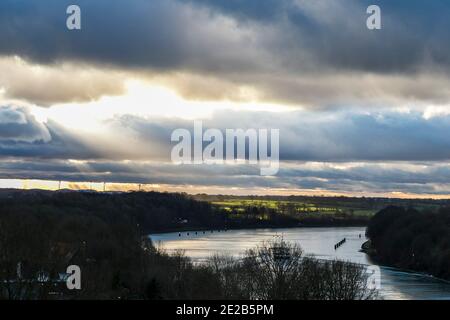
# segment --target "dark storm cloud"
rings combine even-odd
[[[0,4],[0,52],[4,54],[17,54],[41,62],[51,62],[68,59],[108,63],[132,67],[144,67],[173,70],[178,69],[235,71],[243,67],[257,72],[266,64],[276,62],[279,68],[287,71],[294,66],[295,70],[308,69],[310,64],[319,69],[329,67],[352,71],[357,70],[380,72],[393,72],[419,69],[430,63],[448,67],[450,60],[450,44],[447,40],[450,32],[450,8],[446,0],[420,1],[373,1],[325,0],[317,1],[295,0],[264,0],[260,1],[218,0],[214,1],[194,0],[156,0],[152,1],[132,0],[125,2],[117,0],[75,1],[82,7],[83,31],[69,32],[65,27],[65,9],[74,1],[58,0],[31,1],[25,0],[3,0]],[[242,39],[226,37],[230,30],[219,20],[215,19],[219,13],[234,18],[242,32],[248,28],[256,32],[257,36],[251,35]],[[383,29],[379,31],[369,31],[366,27],[366,7],[371,4],[378,4],[382,7]],[[245,50],[249,47],[264,53],[265,58],[245,54]],[[255,64],[253,59],[262,59]],[[265,34],[264,29],[273,30]],[[208,32],[213,25],[217,28]]]
[[[96,86],[86,84],[86,76],[75,76],[73,70],[65,71],[68,79],[73,79],[73,86],[68,86],[60,74],[50,72],[46,82],[58,84],[59,90],[42,90],[42,86],[20,86],[27,77],[21,76],[14,80],[0,78],[0,88],[4,87],[6,97],[25,100],[37,104],[51,105],[56,102],[84,101],[98,98],[103,95],[124,93],[120,77],[150,77],[163,75],[169,79],[166,83],[187,98],[214,100],[246,100],[248,90],[255,93],[251,98],[259,101],[284,103],[311,108],[327,108],[357,103],[369,104],[373,102],[394,105],[404,102],[414,102],[446,104],[450,99],[448,70],[450,65],[450,7],[446,0],[419,1],[295,0],[211,0],[131,0],[126,2],[118,0],[75,1],[82,8],[82,31],[68,31],[66,27],[66,8],[73,1],[63,0],[1,0],[0,5],[0,55],[18,55],[32,64],[37,62],[59,70],[64,63],[83,69],[119,70],[124,73],[109,80],[101,72],[95,80]],[[371,4],[379,4],[382,11],[382,30],[374,31],[366,29],[366,7]],[[0,71],[7,72],[8,68],[0,66]]]
[[[209,25],[202,25],[206,16],[199,15],[200,21],[196,21],[196,12],[173,1],[159,0],[154,1],[138,0],[127,1],[113,0],[99,0],[95,1],[83,0],[75,1],[82,9],[82,30],[70,32],[66,27],[66,8],[74,1],[60,0],[27,1],[21,0],[5,0],[0,3],[0,52],[6,55],[19,55],[41,63],[50,63],[71,60],[116,65],[133,68],[142,67],[173,70],[197,63],[197,59],[208,58],[215,44],[217,49],[221,49],[221,35],[217,34],[218,40],[213,39],[214,31],[202,30]],[[208,64],[207,59],[201,63]]]
[[[289,51],[294,53],[299,50],[309,51],[317,58],[315,68],[325,65],[342,70],[359,70],[377,72],[419,71],[422,68],[433,64],[449,66],[450,60],[450,44],[445,40],[449,37],[450,23],[448,19],[450,8],[447,0],[434,0],[430,1],[412,0],[391,1],[387,0],[320,0],[316,1],[304,0],[262,0],[258,1],[234,0],[229,1],[225,0],[210,1],[202,0],[179,0],[184,2],[193,3],[209,8],[214,12],[232,16],[241,21],[252,21],[281,26],[283,22],[290,30],[284,29],[289,35],[285,40],[291,39],[293,43],[284,43],[284,51],[288,51],[285,57],[289,57]],[[366,27],[366,8],[374,4],[380,6],[382,14],[382,29],[378,31],[368,31]],[[289,64],[295,64],[295,55],[292,60]]]

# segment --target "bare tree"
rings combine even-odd
[[[289,243],[281,239],[266,242],[254,249],[248,250],[242,260],[215,257],[208,263],[220,277],[226,296],[223,298],[238,298],[266,300],[270,299],[337,300],[371,299],[375,297],[375,292],[367,288],[367,277],[363,266],[340,261],[322,261],[309,257],[304,257],[302,249],[298,245]]]

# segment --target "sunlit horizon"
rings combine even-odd
[[[344,192],[339,192],[324,190],[312,190],[272,188],[268,189],[262,188],[250,188],[190,185],[178,185],[142,183],[121,183],[89,182],[37,180],[29,179],[0,179],[0,190],[12,189],[25,191],[34,190],[57,191],[63,190],[78,191],[111,192],[163,192],[184,193],[192,195],[204,194],[211,195],[250,196],[295,196],[328,197],[382,198],[401,199],[422,199],[445,200],[450,199],[450,195],[412,194],[397,192],[384,193]]]

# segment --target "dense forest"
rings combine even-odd
[[[0,214],[31,214],[44,215],[50,221],[76,215],[82,219],[88,219],[96,217],[119,225],[124,222],[130,222],[140,229],[141,235],[160,232],[198,230],[279,227],[320,226],[347,226],[364,225],[368,223],[369,217],[356,215],[349,211],[329,214],[297,212],[294,206],[285,204],[281,209],[255,203],[251,203],[234,210],[226,210],[222,207],[186,194],[149,192],[106,193],[92,192],[62,191],[58,192],[44,191],[35,191],[5,190],[0,192]]]
[[[224,218],[221,214],[214,212],[207,203],[195,201],[183,195],[151,193],[106,194],[71,192],[17,192],[5,193],[0,198],[0,299],[334,299],[371,299],[377,294],[367,287],[367,276],[363,267],[337,261],[323,262],[304,257],[301,248],[282,241],[263,244],[247,252],[243,260],[226,257],[213,257],[207,262],[200,265],[193,263],[180,252],[170,255],[154,247],[145,233],[157,226],[161,228],[177,223],[182,219],[190,220],[191,226],[207,223],[220,225]],[[79,265],[82,271],[81,290],[67,290],[64,279],[65,270],[70,265]]]
[[[407,269],[428,273],[438,277],[450,280],[450,207],[445,207],[432,211],[419,211],[415,209],[390,206],[377,213],[372,219],[367,230],[367,235],[370,239],[370,247],[369,252],[381,263]]]
[[[68,191],[56,192],[44,191],[13,191],[9,193],[5,192],[0,193],[0,214],[11,214],[32,215],[45,217],[51,223],[56,220],[76,217],[79,221],[97,218],[116,225],[125,225],[129,223],[137,227],[143,235],[160,231],[166,231],[179,228],[224,228],[226,224],[226,214],[212,209],[209,203],[197,201],[183,194],[169,193],[145,192],[115,193],[84,192]]]

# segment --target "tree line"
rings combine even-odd
[[[424,272],[445,279],[450,279],[450,207],[443,207],[437,210],[431,211],[425,210],[421,211],[411,208],[390,206],[378,212],[371,220],[368,226],[367,234],[371,242],[369,251],[375,259],[384,264],[395,266],[401,268]]]

